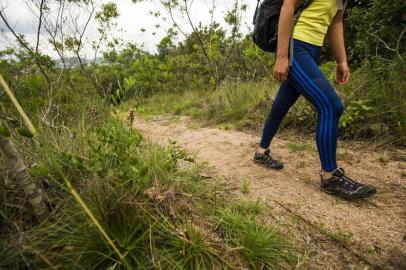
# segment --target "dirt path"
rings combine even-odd
[[[381,264],[385,262],[391,262],[401,269],[406,261],[406,179],[405,175],[406,163],[400,153],[392,159],[388,153],[355,150],[356,144],[340,143],[339,162],[355,179],[368,179],[368,182],[377,186],[379,192],[371,199],[355,202],[349,202],[330,196],[319,191],[319,162],[313,141],[301,139],[296,140],[278,137],[273,144],[274,155],[282,158],[285,163],[285,169],[278,172],[266,169],[252,164],[252,155],[258,140],[258,135],[235,131],[230,131],[209,127],[202,127],[188,117],[158,117],[148,121],[138,118],[134,121],[134,127],[140,130],[153,141],[164,144],[170,139],[176,140],[179,145],[194,153],[199,162],[206,162],[215,169],[217,174],[230,179],[230,186],[241,187],[243,181],[249,181],[250,196],[277,204],[320,229],[324,230],[339,242]]]

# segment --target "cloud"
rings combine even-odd
[[[22,34],[32,34],[36,33],[36,29],[35,16],[30,10],[28,6],[22,1],[15,0],[13,1],[9,1],[0,4],[0,9],[2,9],[4,13],[7,17],[8,22],[15,31]],[[9,31],[4,22],[0,19],[0,29],[4,30],[5,33],[9,32]]]

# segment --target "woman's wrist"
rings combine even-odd
[[[345,60],[337,60],[336,63],[338,65],[348,65],[348,63],[347,59],[343,59]]]
[[[279,53],[279,51],[276,56],[278,60],[279,59],[287,59],[288,57],[288,53],[287,50],[284,54],[284,52]]]

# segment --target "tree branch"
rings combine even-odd
[[[75,51],[80,64],[81,69],[84,70],[84,68],[82,60],[80,56],[80,49],[82,45],[83,39],[83,37],[88,27],[90,21],[94,13],[95,9],[94,3],[92,2],[91,1],[92,7],[90,11],[89,10],[89,15],[87,20],[79,36],[77,47]]]
[[[189,37],[187,36],[189,35],[185,34],[175,20],[173,15],[172,8],[170,3],[167,4],[168,10],[168,12],[174,25],[185,38]],[[165,4],[164,5],[165,7]]]
[[[404,34],[406,30],[406,25],[405,27],[401,33],[397,41],[397,46],[396,48],[392,48],[382,39],[377,35],[368,31],[366,31],[369,35],[375,38],[382,43],[387,50],[397,53],[397,55],[402,62],[403,60],[403,58],[399,51],[400,41]]]
[[[43,68],[41,64],[38,60],[38,56],[21,37],[20,35],[16,33],[9,23],[5,16],[3,11],[0,11],[0,17],[3,21],[6,26],[16,39],[20,45],[21,46],[29,52],[33,57],[35,62],[37,66],[40,70],[42,74],[46,80],[49,85],[49,83],[50,81],[48,76]]]
[[[213,66],[212,62],[209,55],[208,54],[205,46],[203,41],[200,36],[192,21],[190,16],[189,9],[191,7],[190,5],[188,9],[187,0],[183,0],[185,5],[185,12],[187,16],[189,22],[195,35],[197,38],[201,48],[210,67],[213,71],[215,70]],[[217,81],[217,78],[216,79]]]
[[[35,52],[38,53],[39,48],[40,36],[41,29],[42,23],[43,13],[43,9],[45,0],[41,0],[39,7],[39,18],[37,32],[37,36]]]

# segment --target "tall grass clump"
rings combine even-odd
[[[258,202],[254,203],[250,202],[239,202],[233,207],[222,210],[218,226],[225,230],[226,238],[231,244],[237,247],[237,251],[242,260],[248,265],[250,269],[283,269],[291,267],[298,262],[300,256],[297,249],[292,246],[292,240],[273,226],[259,223],[256,218],[259,214],[260,205]]]

